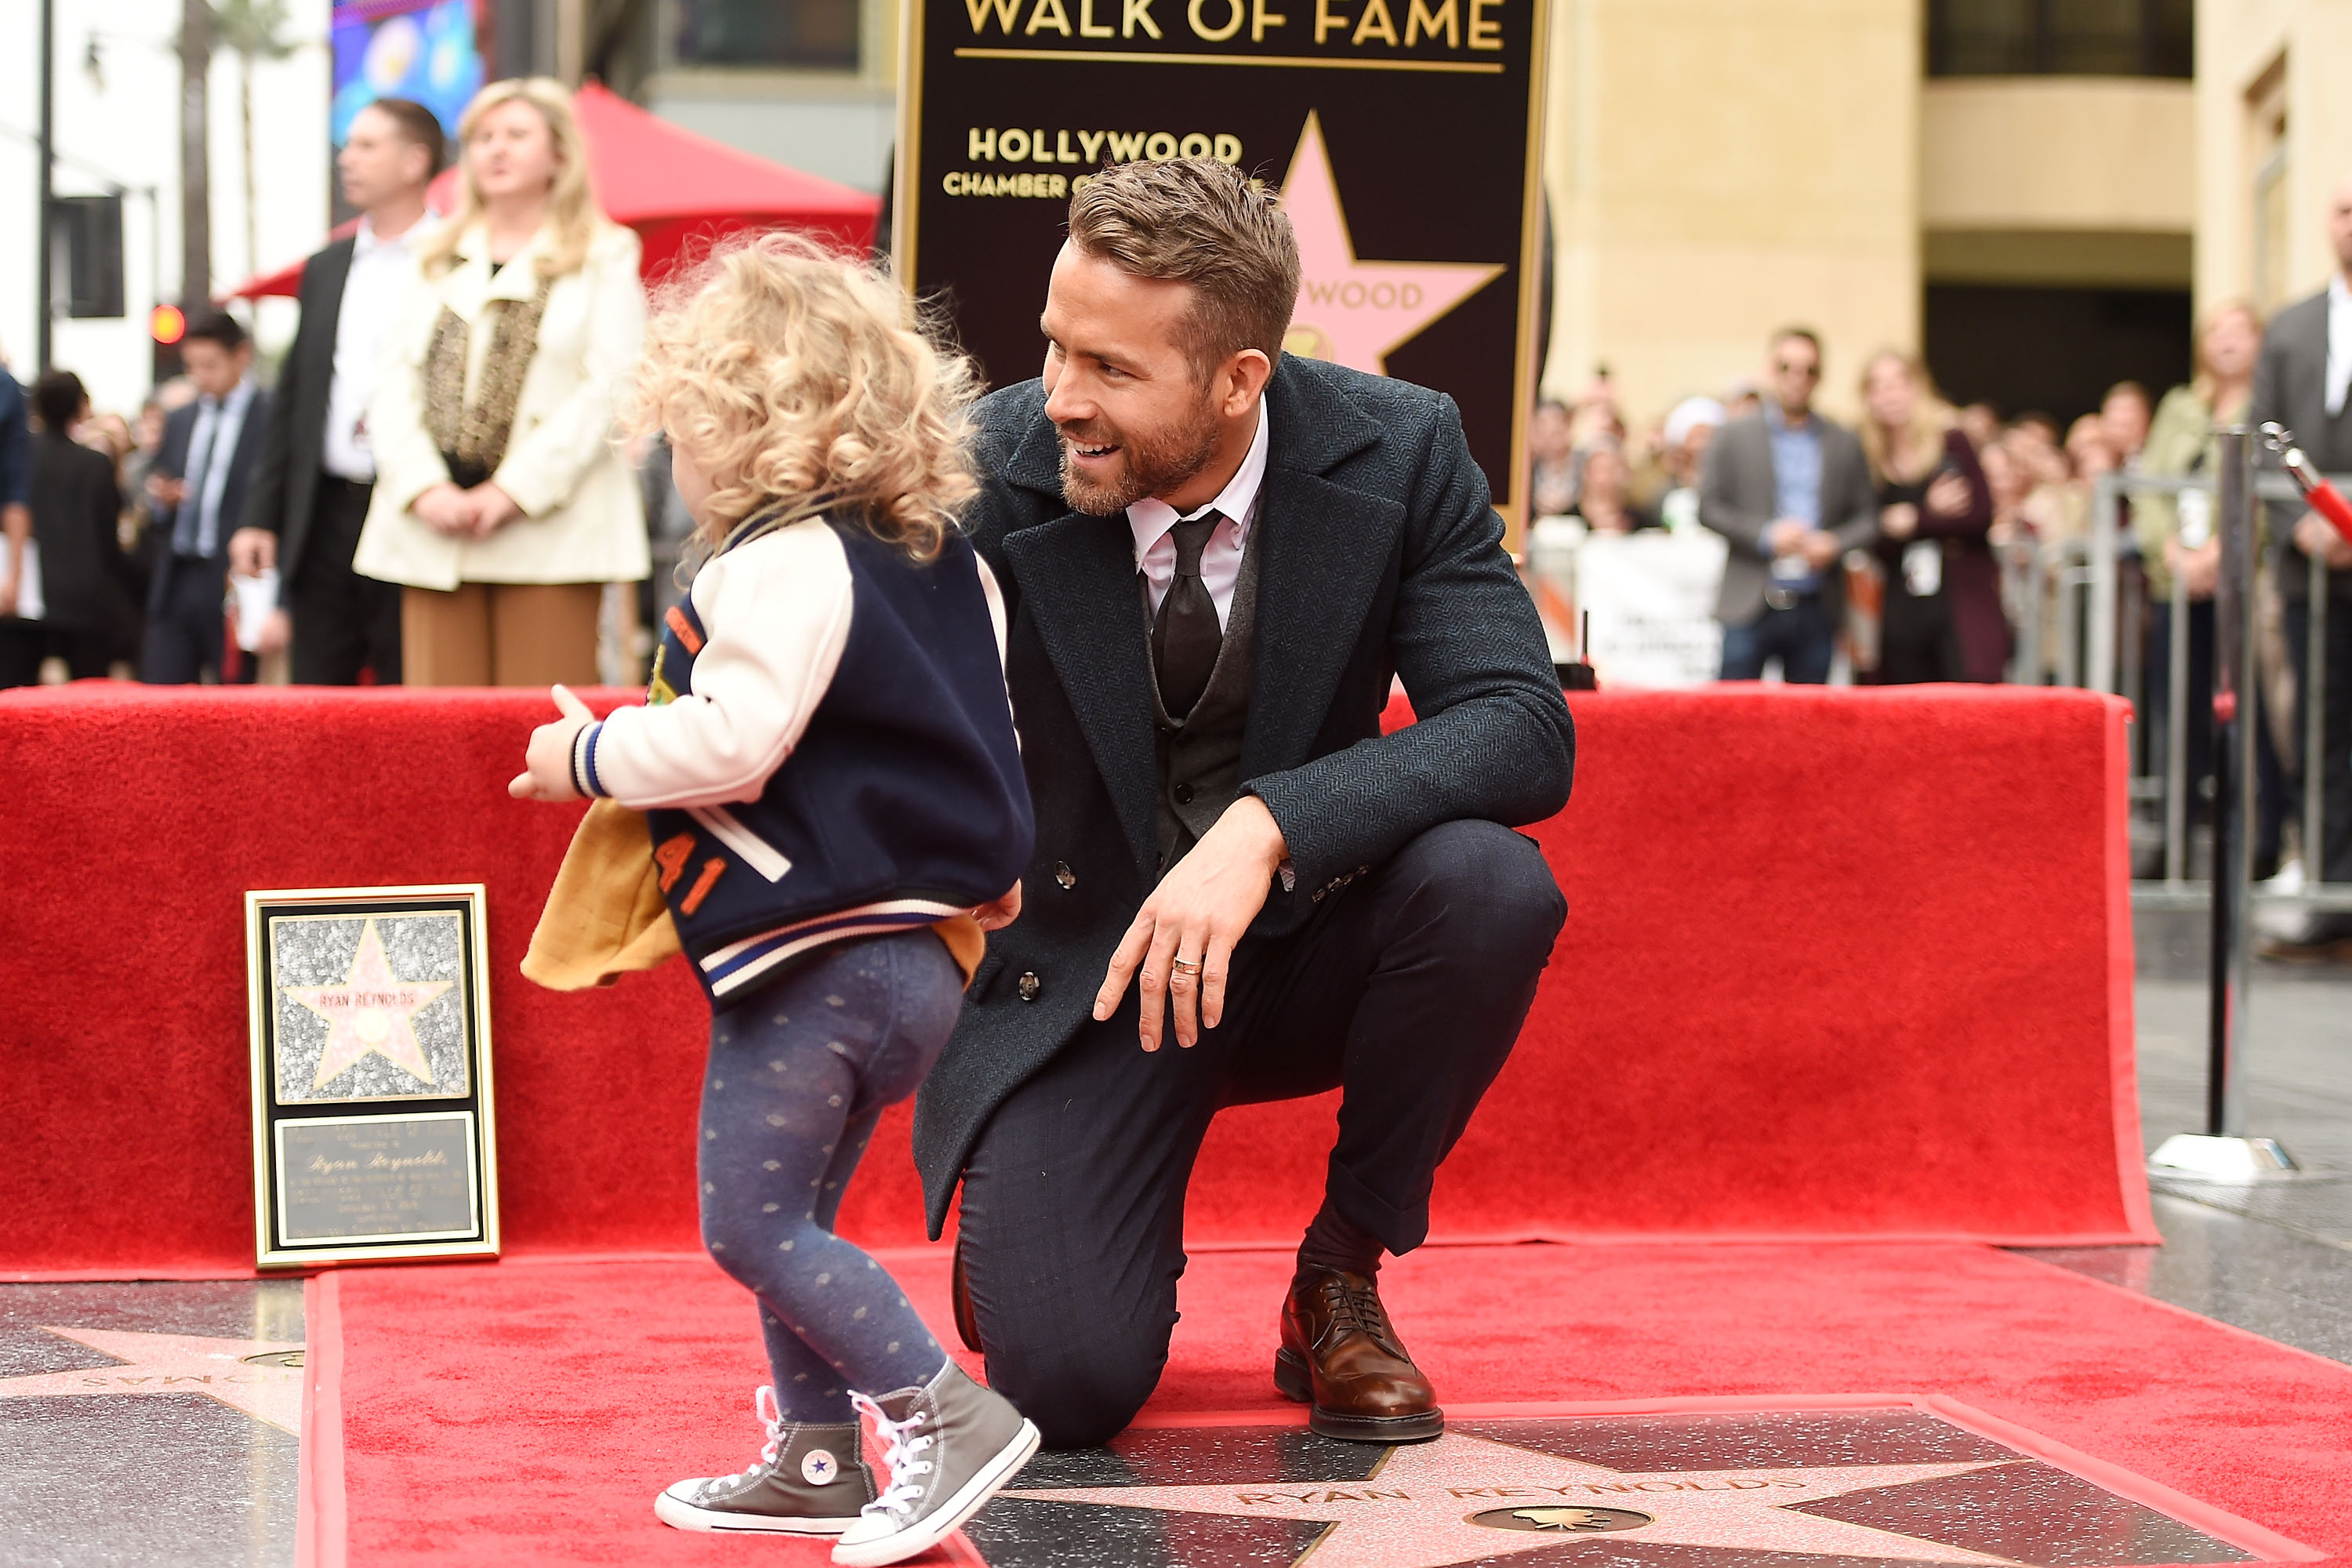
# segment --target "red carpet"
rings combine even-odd
[[[1956,1400],[2342,1560],[2352,1552],[2352,1370],[2009,1254],[1955,1245],[1718,1246],[1430,1248],[1383,1271],[1386,1299],[1448,1405],[1738,1395],[1937,1394]],[[334,1280],[348,1560],[356,1568],[407,1564],[820,1562],[818,1548],[686,1535],[655,1522],[649,1499],[672,1479],[740,1468],[758,1445],[749,1398],[761,1373],[749,1300],[706,1264],[652,1262],[349,1269]],[[1286,1410],[1267,1385],[1274,1312],[1289,1265],[1285,1255],[1233,1252],[1194,1259],[1167,1383],[1146,1421],[1206,1411]],[[943,1268],[937,1258],[893,1262],[932,1322],[945,1323]],[[313,1286],[312,1353],[331,1352],[322,1282]]]
[[[2078,693],[1990,689],[1833,693],[1731,689],[1696,694],[1580,694],[1580,782],[1569,811],[1537,829],[1573,911],[1517,1054],[1439,1182],[1434,1233],[1442,1238],[1865,1236],[2057,1241],[2151,1240],[2133,1105],[2120,705]],[[0,1103],[0,1274],[233,1274],[251,1268],[250,1144],[241,895],[249,889],[484,881],[488,886],[504,1229],[514,1254],[689,1250],[695,1244],[689,1145],[706,1015],[679,966],[589,995],[544,993],[515,972],[575,813],[509,801],[502,788],[546,702],[526,692],[158,689],[99,684],[0,695],[0,754],[15,826],[2,841]],[[1202,1246],[1291,1241],[1314,1204],[1328,1140],[1329,1105],[1253,1108],[1219,1122],[1194,1187],[1189,1225]],[[919,1213],[902,1112],[887,1125],[844,1217],[848,1230],[877,1244],[915,1240]]]

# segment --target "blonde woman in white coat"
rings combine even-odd
[[[460,122],[461,195],[457,214],[418,246],[418,275],[390,339],[368,421],[379,477],[354,564],[365,575],[403,584],[404,680],[411,686],[593,684],[602,584],[641,580],[650,569],[641,495],[612,437],[616,399],[640,358],[646,310],[636,237],[600,217],[593,202],[583,145],[562,86],[549,79],[494,82],[477,96]]]

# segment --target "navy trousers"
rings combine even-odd
[[[992,1386],[1013,1401],[1055,1447],[1097,1445],[1122,1429],[1158,1384],[1175,1319],[1186,1184],[1211,1117],[1224,1106],[1344,1090],[1326,1193],[1344,1215],[1401,1254],[1425,1238],[1433,1176],[1510,1051],[1567,911],[1561,893],[1533,841],[1489,821],[1441,824],[1327,899],[1297,933],[1237,948],[1223,1021],[1190,1048],[1139,1049],[1135,990],[1108,1021],[1089,1025],[998,1109],[980,1136],[964,1173],[960,1244]]]

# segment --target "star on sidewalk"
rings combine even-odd
[[[1360,260],[1349,235],[1318,115],[1311,110],[1282,185],[1281,206],[1292,222],[1301,259],[1301,286],[1286,345],[1293,352],[1377,374],[1385,374],[1384,358],[1506,270],[1496,264]]]
[[[362,938],[344,982],[333,986],[284,986],[284,994],[329,1022],[331,1026],[311,1087],[319,1089],[373,1051],[425,1085],[436,1082],[411,1022],[414,1014],[452,988],[454,982],[403,982],[394,977],[373,918],[364,922]]]
[[[1478,1437],[1450,1434],[1429,1443],[1392,1448],[1364,1481],[1118,1487],[1006,1491],[1004,1497],[1239,1517],[1328,1522],[1331,1527],[1308,1548],[1313,1568],[1440,1568],[1561,1545],[1565,1541],[1600,1534],[1658,1544],[1962,1564],[2009,1564],[2011,1560],[1790,1510],[1791,1505],[1874,1489],[1913,1484],[1997,1467],[2008,1461],[1650,1473],[1623,1472]]]
[[[0,1379],[0,1398],[86,1395],[203,1394],[290,1434],[299,1435],[302,1393],[301,1344],[171,1334],[49,1327],[45,1331],[114,1358],[121,1364]]]

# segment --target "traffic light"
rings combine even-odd
[[[179,307],[169,303],[158,303],[151,312],[151,337],[152,341],[152,383],[159,385],[182,373],[183,363],[179,345],[185,333],[187,322],[184,313]]]

